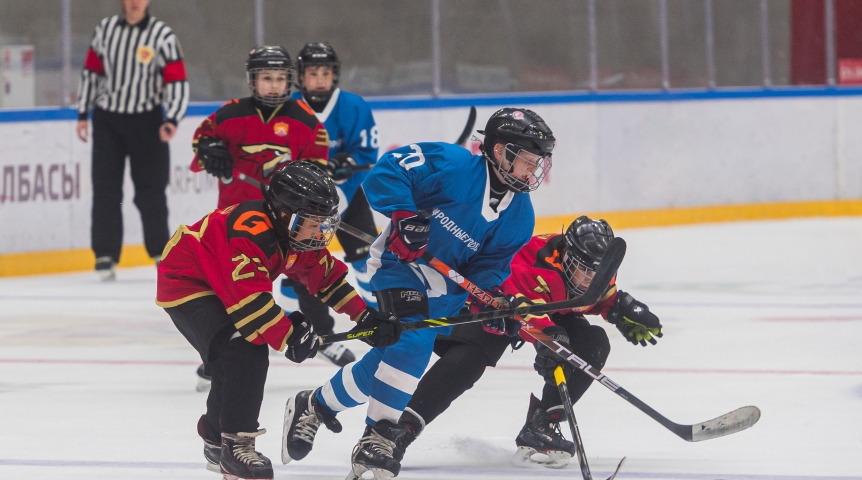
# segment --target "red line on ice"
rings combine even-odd
[[[662,373],[683,374],[719,374],[774,375],[862,375],[862,371],[801,370],[743,369],[676,368],[611,367],[606,367],[602,372]],[[84,359],[28,359],[0,358],[0,363],[37,364],[75,364],[98,365],[150,365],[173,366],[195,366],[201,363],[196,361],[132,360]],[[337,368],[333,365],[321,362],[305,363],[300,365],[286,362],[271,363],[271,367]],[[496,366],[496,370],[533,371],[533,367],[523,366]]]
[[[774,322],[839,322],[858,321],[862,321],[862,316],[825,316],[823,317],[768,317],[760,318],[761,321]]]

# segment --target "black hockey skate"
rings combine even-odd
[[[403,458],[404,452],[398,445],[403,443],[405,436],[409,435],[409,428],[404,424],[400,423],[396,425],[387,420],[380,420],[374,427],[366,426],[363,436],[354,448],[352,455],[352,470],[345,480],[360,480],[365,472],[371,471],[373,475],[370,480],[389,480],[400,473],[400,458]]]
[[[199,434],[204,441],[204,455],[207,462],[206,469],[217,473],[221,473],[220,465],[221,443],[220,435],[211,431],[206,424],[205,415],[201,415],[197,425],[197,430]]]
[[[322,356],[337,366],[342,367],[355,361],[355,355],[341,343],[333,343],[324,346],[319,350],[318,354]]]
[[[224,480],[252,479],[257,480],[273,480],[273,468],[270,460],[255,450],[255,438],[265,433],[265,429],[261,429],[256,432],[250,433],[242,432],[235,434],[222,433],[220,465]]]
[[[301,460],[306,457],[313,447],[314,439],[322,422],[330,430],[338,434],[343,428],[335,416],[327,412],[319,406],[316,395],[318,390],[309,390],[303,391],[288,399],[286,406],[283,432],[281,457],[284,464],[288,463],[292,460]]]
[[[530,405],[526,422],[516,439],[518,449],[514,459],[520,463],[535,463],[551,468],[564,468],[575,454],[575,444],[564,438],[560,429],[560,422],[566,419],[562,405],[545,409],[537,398],[531,394]],[[539,453],[543,456],[533,457]]]
[[[425,420],[417,413],[410,408],[406,408],[399,419],[398,428],[407,428],[407,432],[399,439],[393,452],[395,458],[400,462],[409,446],[421,433],[425,427]]]

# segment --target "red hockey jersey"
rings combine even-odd
[[[502,287],[506,294],[525,297],[535,303],[546,303],[562,301],[570,298],[565,283],[559,250],[560,243],[565,239],[559,234],[545,234],[533,237],[514,257],[511,263],[511,275],[503,282]],[[559,313],[571,311],[581,314],[598,315],[605,317],[615,301],[617,291],[614,278],[609,289],[596,304],[567,310]],[[535,327],[541,329],[553,324],[549,314],[535,316],[529,315],[525,320]],[[524,340],[533,341],[531,337],[523,336]]]
[[[282,309],[275,302],[271,292],[273,282],[281,273],[304,284],[310,292],[339,313],[347,313],[353,320],[366,309],[365,303],[345,278],[347,270],[345,264],[330,255],[328,249],[300,252],[285,249],[278,241],[262,200],[246,202],[220,210],[214,210],[192,226],[181,225],[165,247],[158,268],[156,304],[164,308],[172,307],[203,296],[216,295],[222,302],[236,328],[245,339],[256,344],[268,344],[279,351],[283,350],[293,326]]]
[[[287,163],[298,160],[309,160],[326,164],[330,147],[328,134],[309,106],[303,100],[290,100],[280,105],[266,118],[260,109],[255,106],[250,96],[228,102],[204,120],[195,132],[193,139],[194,158],[190,170],[197,172],[204,170],[203,162],[197,157],[197,142],[200,137],[221,138],[234,160],[234,178],[240,172],[261,182],[268,183],[271,174]],[[244,201],[262,199],[260,189],[241,181],[235,180],[226,185],[220,180],[218,208],[224,208]]]

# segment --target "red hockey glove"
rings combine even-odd
[[[386,243],[388,249],[403,262],[412,262],[421,257],[427,248],[430,231],[430,218],[413,212],[401,210],[391,214],[391,233]]]

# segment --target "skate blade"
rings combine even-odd
[[[221,469],[219,464],[215,464],[213,463],[207,462],[206,469],[209,471],[216,473],[221,473]]]
[[[247,478],[245,477],[239,477],[235,475],[227,473],[223,473],[223,480],[242,480]],[[272,479],[274,478],[271,477],[267,478],[257,478],[251,480],[274,480]]]
[[[558,469],[567,467],[573,457],[567,452],[550,450],[546,452],[540,452],[535,449],[528,447],[520,446],[513,457],[511,463],[516,466],[529,468],[535,466]]]
[[[370,469],[362,465],[353,465],[351,472],[347,476],[345,480],[391,480],[395,475],[391,472],[387,470],[379,469],[374,468]],[[373,476],[363,476],[366,472],[371,472]]]
[[[288,399],[285,409],[285,413],[283,425],[281,459],[283,464],[287,464],[293,459],[289,456],[288,447],[288,436],[291,420],[295,411],[295,402],[296,394]]]
[[[199,392],[205,392],[210,390],[211,386],[211,381],[200,377],[198,377],[196,387],[196,391]]]

